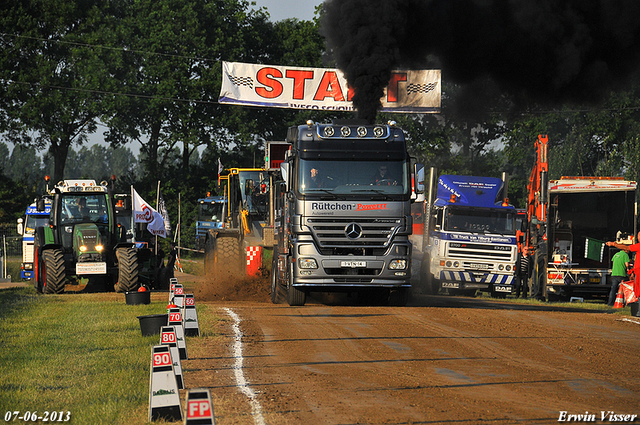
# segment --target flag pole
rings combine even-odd
[[[157,188],[156,203],[156,211],[158,210],[159,204],[160,184],[160,180],[158,180]],[[158,236],[156,233],[155,238],[155,255],[159,254],[158,253]]]

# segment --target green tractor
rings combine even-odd
[[[107,182],[97,183],[93,180],[66,180],[58,183],[51,192],[53,196],[49,225],[36,228],[34,246],[34,285],[38,293],[54,294],[63,293],[67,284],[83,285],[94,290],[109,290],[113,288],[119,292],[136,291],[143,282],[143,257],[153,256],[148,248],[142,250],[136,247],[135,241],[127,235],[127,229],[117,221],[116,205],[112,191]],[[154,279],[147,279],[147,282],[153,284]]]

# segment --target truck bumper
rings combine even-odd
[[[510,275],[487,273],[449,271],[448,271],[441,271],[439,275],[439,279],[441,283],[441,287],[445,289],[476,289],[484,291],[489,291],[508,294],[515,292],[515,276]]]
[[[352,288],[409,288],[411,284],[411,246],[409,245],[397,250],[395,246],[388,250],[389,255],[379,256],[324,256],[317,254],[313,255],[309,248],[296,250],[300,252],[306,252],[312,255],[296,255],[293,260],[293,287],[319,287],[327,289]],[[394,254],[401,251],[402,255]]]

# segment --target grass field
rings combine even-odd
[[[148,424],[149,375],[151,347],[158,344],[159,336],[142,337],[137,316],[165,313],[168,299],[167,293],[153,293],[151,305],[126,305],[123,294],[105,293],[50,295],[37,295],[32,287],[0,290],[0,413],[2,419],[7,412],[38,412],[41,416],[45,412],[70,412],[71,424]],[[208,338],[219,338],[212,330],[221,317],[216,317],[214,308],[200,303],[198,313],[202,337],[188,339],[189,351],[196,351]],[[610,310],[602,301],[568,304],[553,303],[554,306]],[[200,261],[183,261],[184,272],[199,274],[203,268]],[[534,300],[506,299],[506,303],[547,304]],[[630,308],[615,310],[615,314],[630,315]]]
[[[71,424],[148,424],[149,390],[149,376],[151,347],[159,343],[159,336],[142,337],[137,316],[166,313],[167,293],[154,294],[150,305],[125,305],[124,294],[71,294],[48,296],[36,295],[32,288],[0,289],[0,415],[17,410],[20,414],[37,411],[40,416],[46,412],[70,412]],[[205,306],[198,306],[199,321],[211,323],[216,319],[209,315]]]

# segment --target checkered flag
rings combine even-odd
[[[421,93],[425,94],[436,89],[437,85],[436,81],[431,83],[423,84],[421,84],[411,83],[407,85],[407,94]]]
[[[251,77],[237,77],[229,74],[228,77],[232,84],[236,86],[245,86],[251,88],[253,88],[253,81]]]

